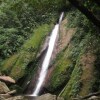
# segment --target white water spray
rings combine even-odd
[[[59,24],[56,24],[51,34],[48,46],[47,52],[45,56],[44,60],[42,64],[42,68],[40,73],[37,85],[35,90],[31,96],[37,96],[45,79],[48,69],[50,61],[53,51],[55,44],[56,40],[59,30],[59,25],[61,22],[64,15],[64,13],[62,13],[59,20]]]

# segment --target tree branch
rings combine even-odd
[[[80,10],[91,22],[98,27],[100,27],[100,20],[99,20],[95,17],[91,11],[90,11],[83,5],[78,1],[76,0],[68,0],[71,4]]]
[[[100,1],[98,0],[93,0],[99,7],[100,5]]]
[[[92,96],[96,96],[100,95],[100,92],[95,92],[97,93],[92,93],[88,95],[87,95],[81,99],[86,99]]]
[[[83,97],[71,98],[74,100],[85,100],[93,96],[98,96],[100,95],[100,91],[98,92],[92,93]],[[100,97],[96,97],[98,98]]]

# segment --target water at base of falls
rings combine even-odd
[[[59,30],[59,25],[61,23],[64,13],[62,13],[59,20],[59,24],[57,24],[55,26],[51,34],[48,47],[47,52],[45,56],[44,60],[42,64],[42,67],[39,77],[35,90],[31,96],[37,96],[45,79],[48,69],[50,61],[53,51],[55,44],[56,40]]]

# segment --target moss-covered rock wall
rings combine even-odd
[[[61,96],[65,98],[65,100],[70,100],[78,96],[84,96],[90,93],[99,91],[100,89],[100,83],[98,76],[100,75],[98,71],[100,71],[100,69],[98,66],[100,65],[98,61],[99,60],[98,56],[100,56],[99,54],[100,48],[100,39],[99,30],[94,27],[90,21],[82,14],[77,10],[72,10],[72,11],[67,13],[68,22],[66,26],[66,29],[70,27],[71,28],[76,28],[76,31],[68,46],[62,51],[58,55],[53,65],[55,69],[54,70],[51,77],[50,81],[47,88],[51,93],[54,93]]]

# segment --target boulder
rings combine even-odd
[[[16,96],[12,97],[5,100],[27,100],[29,99],[25,99],[24,96]]]
[[[25,95],[27,96],[16,96],[6,99],[7,100],[65,100],[61,97],[57,97],[56,95],[53,95],[48,93],[40,96],[35,97],[29,96]]]
[[[7,94],[0,94],[0,97],[2,97],[6,99],[11,97],[11,95]],[[1,100],[1,99],[0,98],[0,100]]]
[[[56,95],[52,95],[48,93],[43,95],[42,95],[36,98],[36,100],[56,100]]]
[[[8,83],[15,83],[15,80],[8,76],[0,76],[0,80]]]
[[[64,100],[64,98],[62,97],[57,97],[57,100]]]
[[[100,97],[96,96],[92,96],[87,100],[100,100]]]
[[[6,94],[12,95],[10,94],[15,94],[16,92],[16,90],[11,90],[13,91],[10,91]]]
[[[35,100],[65,100],[61,97],[57,97],[56,95],[53,95],[48,93],[43,95],[42,95],[36,98]]]
[[[2,94],[6,93],[10,91],[6,84],[5,83],[0,81],[0,94]]]

